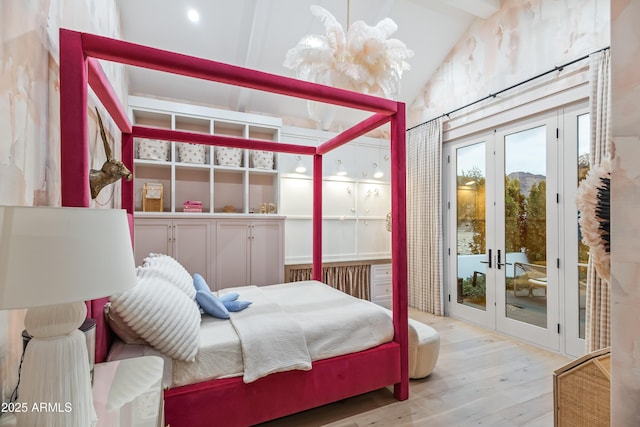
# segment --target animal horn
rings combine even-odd
[[[98,119],[100,130],[101,139],[102,139],[106,156],[107,160],[111,160],[112,159],[112,155],[111,151],[106,135],[101,117],[99,112],[98,111],[97,107],[95,107]]]

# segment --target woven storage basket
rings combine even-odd
[[[255,168],[264,169],[274,169],[274,153],[269,151],[253,150],[251,153],[252,166]]]
[[[153,160],[164,161],[168,161],[169,157],[169,153],[170,143],[169,141],[146,139],[138,139],[138,159]]]
[[[562,367],[554,372],[554,418],[556,427],[585,426],[601,427],[610,425],[610,374],[611,370],[610,347],[586,355]]]
[[[217,165],[230,166],[240,166],[242,161],[242,149],[237,148],[225,147],[216,147],[215,153]]]
[[[188,163],[201,164],[205,164],[205,146],[200,144],[184,143],[178,144],[178,149],[180,162]]]

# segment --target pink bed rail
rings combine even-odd
[[[313,278],[320,281],[322,268],[322,155],[390,121],[391,168],[393,303],[394,345],[384,347],[379,353],[384,355],[366,359],[373,365],[383,363],[398,350],[399,374],[380,375],[385,380],[393,381],[396,399],[407,400],[409,387],[408,368],[406,199],[405,107],[403,103],[231,65],[95,35],[60,28],[60,109],[62,205],[88,207],[90,203],[87,111],[87,95],[89,84],[122,134],[122,160],[129,169],[133,170],[133,137],[142,137],[281,152],[312,155],[314,163],[313,230]],[[312,147],[199,134],[188,132],[132,126],[112,87],[96,59],[112,61],[176,74],[368,111],[373,115],[317,147]],[[96,362],[104,361],[108,348],[108,336],[102,315],[103,300],[92,301],[89,313],[97,320],[96,343]],[[133,182],[122,181],[122,207],[133,215]],[[337,392],[321,401],[313,398],[293,409],[299,410],[342,398]],[[352,391],[359,393],[367,391],[366,374],[355,378],[365,386],[355,384]],[[324,370],[331,371],[331,362],[327,361]],[[380,384],[374,381],[376,388],[387,384]],[[277,378],[269,381],[283,381]]]

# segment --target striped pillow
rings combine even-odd
[[[147,270],[156,277],[164,278],[186,294],[190,299],[194,300],[196,292],[193,283],[193,279],[190,273],[176,260],[170,256],[162,254],[152,253],[143,260],[142,268]]]
[[[137,270],[138,282],[136,286],[120,294],[111,296],[111,306],[127,325],[143,339],[159,351],[169,357],[186,361],[194,361],[198,350],[201,315],[197,304],[168,280],[157,275],[154,271],[139,266]]]

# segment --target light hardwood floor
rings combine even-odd
[[[567,363],[570,359],[452,318],[434,316],[410,308],[410,317],[432,326],[439,332],[441,339],[440,355],[433,373],[424,380],[411,380],[409,399],[403,402],[395,401],[390,387],[263,424],[262,427],[305,427],[320,426],[343,427],[382,426],[429,426],[433,427],[466,426],[479,426],[501,427],[511,426],[544,427],[553,426],[553,391],[552,372]]]

